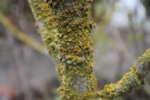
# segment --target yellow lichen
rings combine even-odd
[[[86,13],[85,8],[91,4],[91,1],[87,0],[84,2],[81,0],[75,1],[76,5],[74,5],[67,3],[67,5],[73,6],[71,7],[67,7],[61,4],[65,3],[65,1],[59,3],[52,0],[47,0],[46,3],[42,0],[30,0],[30,3],[34,13],[37,20],[41,21],[44,24],[42,29],[41,32],[43,36],[43,41],[48,50],[50,55],[52,55],[59,64],[56,68],[57,72],[58,72],[59,78],[61,85],[59,88],[59,92],[60,92],[62,98],[66,100],[87,100],[90,96],[91,100],[95,100],[94,96],[96,85],[96,79],[93,73],[93,68],[94,64],[92,60],[93,59],[93,55],[92,54],[93,50],[91,46],[92,42],[90,38],[91,30],[92,32],[94,23],[87,20],[88,19]],[[72,82],[72,76],[82,76],[86,77],[87,81],[88,90],[81,98],[78,93],[71,88]],[[78,7],[83,4],[83,9]],[[80,17],[80,13],[82,13],[82,17]],[[47,2],[50,6],[48,8]],[[84,3],[88,3],[85,6]],[[66,10],[61,10],[61,9],[65,9]]]
[[[116,86],[119,90],[120,96],[122,93],[122,96],[136,89],[140,88],[141,85],[146,83],[145,78],[146,77],[144,77],[140,79],[139,78],[136,71],[135,66],[136,68],[137,63],[135,63],[133,67],[131,67],[129,72],[124,75],[122,79],[115,84],[113,84],[105,85],[104,89],[101,91],[97,92],[96,96],[98,97],[96,98],[101,98],[102,100],[104,99],[109,100],[113,98],[115,98],[117,99],[112,99],[115,100],[123,100],[121,99],[122,97],[117,98],[115,97],[118,97],[118,94],[116,92]],[[148,62],[150,62],[150,49],[148,49],[143,55],[143,56],[138,58],[138,63],[145,64]],[[141,73],[146,75],[146,73],[142,73],[141,71]]]
[[[124,92],[131,91],[140,87],[140,86],[143,82],[143,79],[139,81],[135,68],[136,63],[131,69],[131,71],[124,75],[122,79],[115,84],[110,84],[105,86],[103,90],[96,93],[95,94],[95,90],[97,85],[96,79],[93,72],[93,67],[94,65],[93,60],[93,56],[92,52],[94,51],[91,46],[92,45],[92,41],[90,37],[91,33],[91,31],[95,28],[95,24],[92,22],[88,21],[87,11],[90,9],[92,0],[75,0],[71,3],[68,1],[66,4],[65,0],[57,0],[61,2],[55,2],[55,0],[46,0],[47,3],[44,2],[44,0],[30,0],[30,4],[37,20],[42,22],[44,24],[42,29],[41,32],[43,37],[43,41],[50,55],[52,55],[59,64],[56,68],[57,73],[58,71],[59,78],[61,85],[58,90],[61,94],[61,98],[65,100],[95,100],[100,97],[100,100],[110,100],[115,97],[119,98],[115,100],[121,100],[122,97],[117,97],[116,89],[116,87],[119,83],[118,87],[120,92]],[[80,96],[76,91],[72,89],[72,84],[73,86],[72,80],[72,76],[81,76],[86,77],[87,85],[88,89],[85,93]],[[150,55],[150,50],[148,50],[142,57],[137,60],[142,64],[147,63],[145,62],[150,61],[147,55]]]

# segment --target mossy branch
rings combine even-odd
[[[35,18],[37,23],[38,28],[43,38],[44,43],[47,48],[49,54],[54,57],[55,61],[57,61],[57,57],[58,49],[57,51],[58,47],[56,42],[55,44],[55,40],[54,36],[57,31],[57,29],[55,28],[52,29],[51,27],[53,27],[51,23],[55,22],[53,21],[55,20],[52,20],[51,10],[52,11],[48,6],[49,5],[45,3],[45,0],[29,0],[30,5]]]
[[[145,78],[145,77],[148,73],[150,70],[150,49],[149,49],[141,56],[143,57],[139,57],[137,63],[135,63],[135,65],[131,68],[129,72],[124,75],[122,79],[115,84],[113,84],[105,85],[105,86],[104,90],[97,92],[96,97],[97,98],[101,98],[111,100],[122,100],[123,97],[132,91],[136,89],[139,89],[141,86],[142,85],[146,83]]]
[[[39,21],[44,24],[41,30],[41,31],[43,38],[44,43],[48,50],[50,55],[54,57],[57,62],[59,62],[59,64],[56,68],[57,72],[58,72],[61,85],[59,89],[60,95],[61,93],[61,98],[65,100],[78,100],[82,99],[83,100],[87,98],[90,99],[94,98],[94,91],[96,87],[96,79],[93,73],[93,56],[92,54],[93,50],[91,46],[92,42],[90,38],[91,30],[93,30],[95,26],[93,22],[88,21],[87,11],[91,8],[91,0],[83,0],[85,1],[79,0],[53,0],[47,1],[47,3],[46,4],[44,0],[30,0],[30,5],[37,21]]]
[[[58,71],[59,78],[61,85],[58,90],[60,92],[62,100],[98,100],[96,99],[105,100],[120,100],[123,96],[131,91],[140,87],[145,82],[144,80],[149,68],[144,66],[149,66],[149,50],[148,49],[141,58],[140,57],[138,62],[141,62],[141,65],[138,63],[134,65],[129,73],[125,74],[121,80],[115,84],[106,85],[104,90],[100,91],[96,93],[95,91],[97,84],[96,79],[93,72],[93,65],[94,67],[93,58],[93,53],[92,55],[93,50],[91,46],[92,45],[92,41],[90,37],[92,31],[95,27],[95,23],[88,21],[87,11],[91,8],[91,4],[92,0],[45,0],[33,0],[29,0],[32,10],[35,16],[36,20],[42,23],[41,34],[42,32],[43,41],[48,50],[50,55],[54,57],[54,59],[60,64],[56,67],[57,73]]]

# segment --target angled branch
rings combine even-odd
[[[143,84],[145,83],[145,75],[149,72],[150,58],[150,50],[147,50],[143,55],[127,74],[125,74],[121,80],[115,84],[106,85],[104,90],[95,93],[96,85],[97,85],[93,70],[93,56],[92,41],[90,36],[92,31],[95,27],[94,23],[89,21],[87,12],[91,8],[91,4],[92,0],[46,0],[45,4],[45,0],[30,0],[30,5],[35,16],[36,20],[42,23],[40,28],[42,33],[43,41],[50,55],[52,55],[59,64],[56,68],[57,73],[58,71],[59,78],[61,85],[58,90],[60,92],[62,100],[93,100],[97,99],[104,100],[121,100],[123,96],[134,90],[139,88]]]
[[[95,91],[94,91],[96,87],[96,79],[93,72],[93,56],[92,54],[93,50],[91,46],[92,42],[90,38],[91,31],[95,28],[95,24],[92,22],[88,21],[87,11],[91,8],[91,4],[92,0],[46,0],[46,2],[43,0],[29,0],[30,4],[31,7],[36,19],[42,23],[41,34],[42,32],[43,41],[49,52],[59,64],[56,68],[57,72],[58,72],[59,78],[61,85],[58,89],[60,93],[63,100],[78,100],[82,99],[83,100],[89,98],[87,99],[93,98]]]
[[[20,40],[22,41],[33,48],[37,51],[47,56],[48,56],[47,52],[44,46],[43,46],[35,40],[29,37],[29,36],[22,32],[16,27],[6,18],[5,17],[0,11],[0,22],[9,30]]]
[[[150,70],[150,49],[149,49],[142,55],[143,56],[138,58],[138,62],[131,68],[129,72],[124,75],[122,79],[115,84],[113,84],[105,85],[105,86],[104,90],[97,92],[96,97],[97,98],[109,99],[114,100],[122,100],[121,98],[123,97],[132,91],[141,87],[141,85],[145,84],[146,83],[145,78],[145,77],[148,73]]]

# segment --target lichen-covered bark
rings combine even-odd
[[[30,4],[37,20],[43,23],[43,26],[41,31],[43,38],[44,43],[50,55],[54,57],[55,59],[59,64],[56,68],[57,72],[58,72],[59,78],[61,85],[58,89],[61,95],[61,98],[67,100],[77,100],[94,99],[95,90],[96,86],[96,79],[93,72],[93,56],[92,54],[93,50],[91,46],[92,42],[90,38],[91,31],[95,28],[95,24],[92,22],[88,21],[87,11],[91,8],[91,0],[52,0],[46,1],[47,3],[43,0],[30,0]]]
[[[104,90],[97,92],[96,97],[97,98],[104,98],[101,100],[105,99],[118,100],[122,100],[123,97],[132,91],[136,89],[140,88],[140,86],[146,83],[145,78],[145,77],[148,73],[150,70],[150,49],[149,49],[142,55],[143,56],[138,58],[138,62],[131,68],[129,72],[125,74],[121,80],[114,84],[105,85],[105,86]]]
[[[91,8],[91,4],[92,0],[36,0],[29,0],[31,7],[37,21],[38,22],[42,23],[41,34],[42,32],[43,41],[50,55],[54,57],[55,60],[59,63],[56,69],[57,73],[58,71],[59,78],[61,85],[58,89],[61,95],[62,100],[121,100],[123,96],[133,90],[138,88],[145,83],[144,79],[146,74],[149,72],[149,61],[150,54],[148,49],[144,54],[139,60],[131,69],[128,73],[124,75],[122,79],[115,84],[110,84],[105,86],[104,90],[100,91],[96,93],[95,91],[97,84],[96,79],[93,72],[93,56],[92,54],[93,50],[91,46],[92,45],[92,41],[90,37],[91,31],[95,28],[95,24],[89,21],[88,18],[87,11]],[[141,62],[141,65],[138,63]]]
[[[51,13],[52,11],[49,7],[48,9],[48,4],[45,3],[45,0],[29,0],[30,5],[36,19],[39,29],[42,34],[43,40],[48,51],[50,55],[54,57],[55,60],[57,60],[57,50],[57,46],[55,42],[55,38],[54,37],[56,28],[51,29],[50,26],[51,28],[52,23],[54,23],[53,19],[52,21],[52,17]],[[54,56],[55,54],[56,56]]]

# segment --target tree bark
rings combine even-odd
[[[45,0],[47,1],[41,0],[29,0],[30,5],[37,21],[38,22],[42,23],[41,33],[42,33],[43,41],[50,55],[58,62],[58,66],[56,68],[57,73],[58,71],[59,78],[61,85],[58,90],[60,93],[62,100],[94,100],[98,99],[103,100],[121,100],[123,96],[133,90],[138,88],[145,83],[144,79],[146,74],[149,72],[149,61],[150,54],[148,49],[141,58],[140,57],[138,62],[141,62],[141,65],[138,63],[134,65],[131,69],[131,71],[124,75],[124,76],[120,81],[115,84],[106,85],[104,90],[96,92],[95,91],[97,85],[97,81],[94,75],[93,70],[94,63],[93,62],[93,53],[92,55],[93,50],[91,46],[92,45],[92,41],[90,37],[92,31],[95,27],[95,23],[88,21],[88,16],[87,11],[91,8],[91,4],[92,0]],[[38,23],[39,27],[41,27],[39,24]]]

